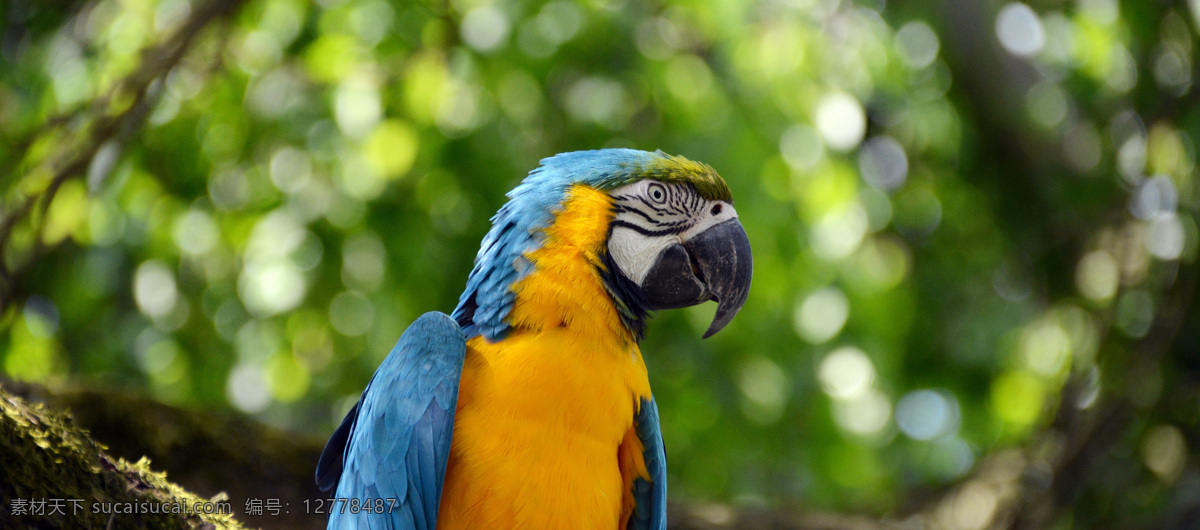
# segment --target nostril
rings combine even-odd
[[[711,210],[711,215],[715,216],[720,214],[722,211],[722,205],[720,204],[715,204]]]

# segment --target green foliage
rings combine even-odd
[[[141,129],[108,142],[3,240],[5,267],[20,272],[12,281],[0,351],[5,374],[35,380],[85,378],[142,388],[169,403],[245,410],[275,424],[320,434],[331,431],[410,320],[427,310],[452,310],[492,213],[539,159],[563,151],[624,146],[677,154],[712,165],[728,182],[755,252],[755,283],[743,312],[719,335],[701,343],[713,306],[662,313],[651,323],[643,348],[662,414],[673,492],[690,497],[771,505],[804,504],[885,512],[963,477],[996,448],[1035,444],[1064,407],[1081,408],[1131,396],[1144,417],[1125,443],[1141,498],[1115,509],[1140,521],[1181,474],[1200,414],[1193,405],[1164,413],[1157,404],[1195,391],[1170,376],[1171,366],[1137,361],[1158,336],[1194,370],[1195,338],[1172,347],[1172,329],[1196,329],[1196,317],[1171,304],[1192,274],[1197,248],[1195,138],[1200,122],[1193,96],[1196,12],[1152,2],[993,4],[800,0],[792,2],[473,1],[391,3],[380,0],[255,0],[201,32],[178,64],[146,90],[151,106]],[[17,0],[0,9],[7,28],[0,72],[0,156],[5,210],[49,189],[63,150],[92,140],[97,97],[109,116],[138,106],[119,82],[139,68],[140,50],[164,41],[198,8],[182,0],[94,0],[70,7]],[[1091,498],[1105,507],[1121,494],[1114,483]],[[1065,384],[1091,400],[1059,403]]]

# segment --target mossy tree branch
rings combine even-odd
[[[0,389],[0,465],[6,476],[0,483],[0,528],[183,528],[239,529],[244,527],[227,514],[163,513],[182,510],[221,511],[225,499],[219,496],[209,499],[201,498],[168,481],[165,474],[151,471],[149,459],[140,459],[135,463],[113,457],[85,431],[76,426],[69,415],[54,411],[40,404],[27,402]]]

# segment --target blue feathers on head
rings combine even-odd
[[[541,166],[532,171],[519,185],[507,194],[510,199],[492,219],[492,227],[483,240],[465,289],[452,316],[463,328],[469,338],[480,334],[492,342],[502,339],[510,329],[506,319],[515,302],[512,286],[533,272],[533,264],[524,256],[541,247],[544,241],[543,230],[551,224],[566,198],[568,190],[575,184],[584,184],[605,191],[645,178],[647,172],[673,159],[669,155],[628,149],[606,149],[563,153],[541,160]]]

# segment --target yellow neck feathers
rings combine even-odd
[[[634,342],[634,338],[622,322],[597,270],[604,267],[600,257],[606,241],[609,225],[613,217],[612,200],[608,194],[583,185],[576,185],[568,191],[568,196],[552,224],[546,230],[546,239],[543,247],[526,256],[534,263],[536,271],[515,285],[516,301],[508,320],[518,333],[522,330],[540,331],[550,327],[563,328],[591,340],[622,343]]]

